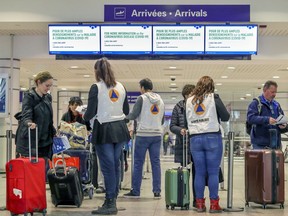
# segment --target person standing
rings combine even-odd
[[[56,130],[53,125],[53,116],[52,101],[52,97],[49,92],[53,84],[53,77],[49,72],[45,71],[44,72],[40,72],[35,76],[34,80],[36,87],[34,87],[30,90],[24,93],[22,104],[22,110],[20,116],[16,117],[19,121],[19,124],[16,133],[15,144],[16,142],[16,157],[24,156],[27,157],[29,156],[29,147],[28,133],[29,127],[31,130],[31,138],[32,156],[35,155],[36,145],[35,141],[36,139],[36,131],[35,129],[37,125],[38,131],[38,156],[44,158],[46,166],[46,172],[49,168],[48,159],[51,159],[53,154],[52,151],[53,142],[53,138],[56,134]]]
[[[286,124],[282,125],[276,125],[277,121],[276,120],[279,115],[285,115],[279,103],[274,99],[276,96],[278,86],[275,81],[267,81],[263,87],[263,93],[259,97],[259,102],[255,99],[249,104],[247,114],[247,119],[248,123],[253,125],[250,135],[253,149],[276,148],[282,148],[281,143],[281,133],[288,132]],[[270,141],[270,136],[269,129],[274,129],[277,141],[275,146],[271,146]],[[259,106],[261,107],[259,110]]]
[[[219,198],[218,194],[219,184],[219,169],[221,161],[223,149],[222,139],[220,127],[220,121],[229,121],[230,115],[219,96],[220,95],[214,94],[214,82],[212,78],[208,76],[202,76],[199,80],[192,94],[192,97],[188,98],[186,104],[186,114],[188,127],[190,138],[190,148],[195,166],[195,181],[194,183],[196,195],[196,207],[198,212],[202,212],[206,211],[204,193],[206,176],[208,176],[208,184],[210,200],[210,208],[209,212],[212,213],[222,212],[222,209],[219,204]]]
[[[126,118],[130,120],[135,120],[137,117],[137,123],[135,144],[134,161],[134,171],[132,177],[132,188],[130,192],[124,195],[125,198],[140,198],[140,190],[142,181],[143,167],[147,150],[149,151],[149,154],[152,168],[153,186],[152,190],[154,194],[154,198],[161,198],[161,178],[160,155],[161,139],[163,131],[162,125],[164,122],[164,104],[160,96],[156,93],[152,92],[153,86],[153,82],[147,78],[140,81],[140,87],[141,95],[137,99],[132,111]]]
[[[178,102],[173,109],[172,114],[170,126],[170,131],[175,134],[176,134],[175,149],[175,153],[174,160],[175,163],[180,163],[182,167],[183,166],[185,165],[184,161],[187,160],[187,163],[190,163],[190,154],[191,156],[189,141],[187,148],[186,147],[184,142],[183,144],[183,136],[185,136],[187,132],[186,111],[186,100],[191,96],[192,92],[195,87],[195,85],[188,84],[183,87],[182,91],[182,95],[184,99]],[[195,207],[196,205],[194,181],[195,181],[195,167],[193,161],[192,163],[192,177],[193,181],[192,185],[193,197],[193,206]],[[185,152],[185,158],[183,158],[183,148],[188,150],[188,152]],[[191,160],[192,162],[192,157]]]
[[[119,187],[119,178],[120,172],[119,167],[121,152],[123,148],[124,144],[128,142],[130,138],[128,129],[124,120],[125,116],[129,113],[129,107],[126,90],[123,85],[115,80],[114,72],[107,58],[102,58],[97,60],[94,67],[96,80],[96,83],[92,85],[89,92],[87,109],[84,115],[85,121],[95,120],[94,121],[92,132],[92,143],[95,147],[97,155],[99,159],[101,170],[104,176],[105,186],[106,187],[105,200],[103,205],[97,209],[94,210],[90,213],[101,215],[117,214],[118,210],[116,206],[116,199],[118,195]]]
[[[28,127],[32,129],[31,134],[31,138],[32,152],[36,151],[35,150],[35,136],[36,134],[34,129],[38,126],[38,151],[39,157],[50,158],[52,157],[52,153],[53,137],[56,133],[56,130],[53,125],[53,117],[52,100],[52,96],[48,93],[53,85],[53,78],[49,72],[45,71],[37,74],[34,79],[36,86],[30,90],[24,93],[22,104],[22,110],[20,120],[16,134],[16,152],[17,157],[22,156],[29,156],[28,141]]]

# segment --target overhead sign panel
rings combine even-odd
[[[100,54],[100,27],[96,25],[49,25],[49,54]]]
[[[168,4],[162,5],[124,5],[104,5],[104,21],[107,22],[174,22],[240,22],[250,22],[250,5],[245,4],[237,5],[166,5]]]
[[[257,25],[214,25],[208,26],[208,24],[205,28],[205,54],[229,54],[250,55],[257,54],[257,39],[258,29]]]
[[[175,26],[163,25],[159,26],[155,25],[157,26],[153,26],[153,54],[204,54],[204,26],[200,25],[193,25],[195,26],[187,25]]]
[[[101,53],[104,54],[150,54],[152,51],[152,27],[148,25],[111,25],[107,26],[103,25],[105,26],[101,26]]]

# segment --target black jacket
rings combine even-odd
[[[170,131],[175,134],[176,134],[175,147],[175,153],[174,162],[177,163],[182,163],[183,165],[183,137],[180,133],[181,129],[185,128],[187,129],[186,117],[185,108],[185,102],[186,101],[182,100],[178,102],[173,109],[172,114],[170,125]],[[190,155],[189,140],[188,143],[188,155],[189,155],[188,159],[190,160]],[[187,162],[190,163],[190,161]]]
[[[72,123],[77,122],[81,124],[86,125],[88,131],[92,130],[91,129],[90,124],[89,122],[85,122],[83,118],[83,116],[84,115],[80,114],[75,117],[70,109],[68,109],[68,111],[62,115],[62,116],[61,120],[66,122],[68,123]]]
[[[28,155],[29,150],[28,145],[29,147],[28,134],[28,123],[33,122],[37,124],[38,130],[38,136],[39,156],[44,157],[50,157],[51,152],[47,152],[47,147],[52,146],[53,142],[53,136],[57,133],[53,125],[53,120],[52,99],[51,95],[47,94],[42,97],[40,97],[36,92],[34,87],[31,91],[25,92],[22,104],[22,110],[16,135],[16,152],[24,155]],[[31,140],[32,148],[36,149],[35,148],[36,130],[31,130]],[[44,148],[43,152],[41,152],[41,148]]]

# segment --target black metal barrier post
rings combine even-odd
[[[234,132],[229,132],[228,135],[229,146],[228,151],[228,180],[227,199],[227,208],[223,210],[227,212],[239,212],[244,210],[244,208],[233,208],[233,199],[232,201],[233,195],[233,170],[234,152]]]
[[[0,135],[0,138],[6,138],[6,162],[10,161],[12,158],[12,141],[13,135],[12,130],[6,130],[6,135]]]

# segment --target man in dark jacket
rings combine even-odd
[[[185,106],[186,100],[191,94],[195,86],[190,84],[188,84],[184,86],[182,91],[182,95],[184,99],[178,102],[175,106],[172,112],[172,116],[170,126],[170,131],[175,134],[176,134],[175,149],[175,155],[174,159],[175,163],[180,163],[182,167],[185,163],[184,162],[186,159],[188,164],[189,163],[191,162],[191,156],[189,144],[188,140],[188,145],[186,149],[189,151],[184,154],[189,157],[187,158],[183,158],[183,145],[184,147],[183,139],[183,135],[187,134],[186,133],[187,127],[185,112]],[[195,168],[193,162],[192,165],[192,177],[194,181],[195,173]],[[195,204],[195,192],[194,183],[193,186],[193,207]]]
[[[247,118],[248,123],[253,125],[250,135],[252,144],[254,149],[275,148],[273,149],[280,148],[281,150],[281,133],[287,132],[287,125],[277,125],[277,119],[280,115],[284,115],[283,111],[280,106],[280,104],[276,101],[274,99],[276,95],[278,86],[276,82],[272,81],[267,81],[263,87],[263,94],[259,98],[261,104],[259,104],[258,100],[253,100],[248,107]],[[276,133],[272,143],[270,143],[270,133],[274,133],[272,132]],[[258,107],[261,106],[261,109]]]

